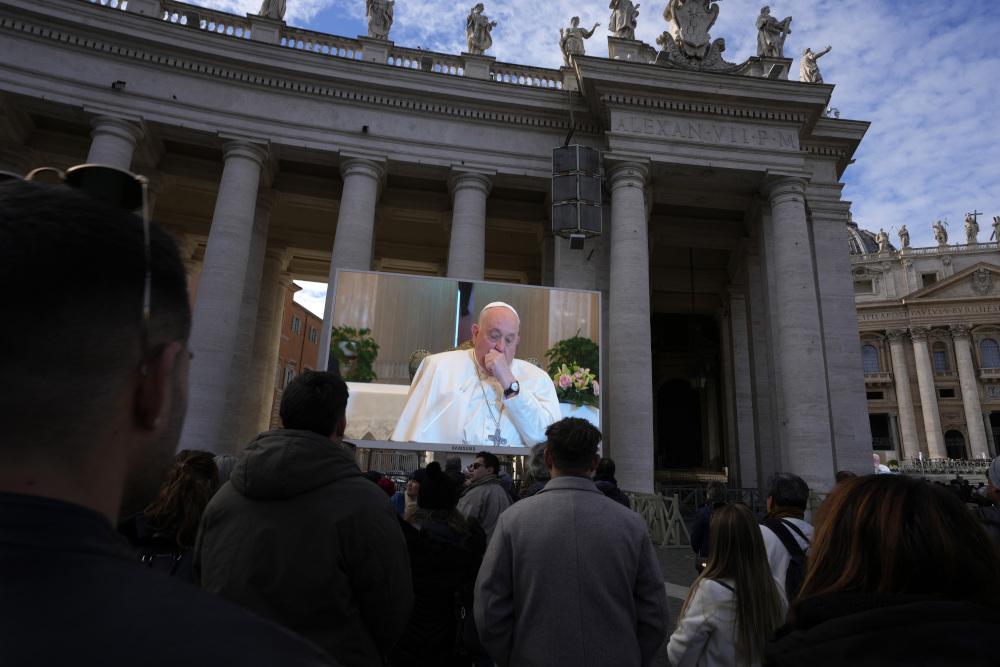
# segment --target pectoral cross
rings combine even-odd
[[[507,440],[501,436],[500,426],[498,425],[495,433],[487,436],[487,439],[492,441],[494,446],[503,446],[507,444]]]

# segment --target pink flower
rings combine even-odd
[[[559,387],[562,389],[567,389],[571,387],[573,383],[573,379],[570,375],[562,374],[559,379]]]
[[[598,381],[594,380],[592,384],[593,386],[593,392],[595,396],[599,396],[600,394],[600,389]]]
[[[573,374],[573,377],[578,378],[578,379],[583,377],[582,371],[578,370]]]

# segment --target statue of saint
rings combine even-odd
[[[800,81],[811,83],[823,83],[823,79],[820,73],[816,60],[830,51],[832,47],[828,46],[825,50],[817,53],[813,52],[810,48],[806,48],[803,53],[800,63]]]
[[[890,252],[889,242],[889,238],[888,234],[883,230],[885,229],[881,227],[876,237],[876,240],[878,244],[878,252]]]
[[[609,22],[609,30],[616,38],[635,40],[635,35],[634,31],[637,25],[637,20],[639,5],[635,5],[629,0],[611,0],[609,8],[613,10]]]
[[[259,16],[282,21],[286,10],[286,4],[285,0],[263,0],[261,7],[258,13]]]
[[[482,14],[484,10],[484,5],[480,3],[473,7],[467,18],[466,33],[468,52],[473,55],[482,55],[484,51],[492,46],[491,30],[497,25],[496,21],[490,23],[489,18]]]
[[[393,7],[396,0],[366,0],[366,5],[368,25],[368,36],[371,38],[383,39],[387,40],[393,21]]]
[[[770,15],[770,6],[764,6],[756,22],[758,30],[758,43],[757,56],[762,57],[784,58],[783,47],[786,36],[791,33],[790,26],[792,16],[786,17],[783,21],[779,21]]]
[[[947,231],[940,220],[932,224],[932,227],[935,239],[939,245],[945,245],[948,241],[948,235]]]
[[[560,38],[559,42],[560,48],[563,54],[565,64],[569,66],[571,62],[572,56],[585,54],[585,47],[584,40],[589,38],[593,35],[594,31],[600,24],[596,22],[593,27],[589,30],[579,27],[580,18],[575,16],[571,20],[572,27],[568,28],[560,28]]]
[[[903,224],[899,230],[898,233],[901,248],[910,248],[910,236],[905,224]]]
[[[991,236],[991,240],[995,240],[1000,241],[1000,215],[993,217],[994,221],[992,225],[993,232]]]
[[[974,244],[979,243],[977,239],[979,231],[979,225],[975,218],[972,214],[966,214],[964,224],[965,224],[966,238],[966,244]]]

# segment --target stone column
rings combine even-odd
[[[929,457],[933,459],[941,459],[946,458],[946,450],[943,437],[930,357],[927,346],[927,335],[930,327],[914,327],[910,329],[916,363],[917,377],[926,436],[927,440]]]
[[[97,116],[90,121],[93,128],[91,135],[93,139],[86,163],[107,165],[128,171],[130,170],[134,151],[143,137],[143,132],[137,125],[132,122],[109,116]]]
[[[717,382],[713,377],[707,380],[706,391],[708,438],[709,449],[708,454],[709,467],[715,458],[722,460],[722,454],[720,444],[719,430],[720,420],[718,406],[718,399]]]
[[[453,208],[447,270],[447,277],[464,281],[478,281],[484,279],[486,222],[486,200],[493,184],[488,176],[478,173],[458,172],[448,180],[453,199]]]
[[[275,322],[280,318],[284,297],[284,289],[282,287],[279,302],[279,275],[287,265],[287,254],[285,250],[269,249],[265,252],[258,304],[259,308],[255,324],[253,344],[251,355],[249,386],[253,388],[252,400],[252,412],[246,420],[246,425],[242,432],[245,438],[249,433],[250,437],[266,429],[262,426],[266,421],[271,402],[277,357],[277,349],[280,342],[280,322]]]
[[[910,383],[905,353],[905,347],[907,342],[906,329],[891,329],[886,331],[890,346],[890,351],[897,404],[899,412],[899,422],[901,441],[901,455],[903,459],[917,458],[920,451],[919,441]]]
[[[987,451],[988,446],[986,435],[982,419],[981,403],[979,399],[977,379],[970,348],[971,343],[970,326],[961,324],[951,324],[950,328],[954,342],[956,362],[962,394],[964,408],[969,435],[969,446],[974,455]]]
[[[256,379],[252,369],[252,353],[256,345],[257,323],[259,317],[262,277],[270,215],[277,201],[276,193],[272,191],[262,191],[258,193],[253,225],[251,247],[247,265],[242,304],[239,322],[239,332],[233,357],[232,372],[233,383],[228,394],[225,416],[227,423],[224,432],[233,434],[236,451],[240,451],[257,433],[251,431],[256,425],[259,389],[252,383]]]
[[[750,335],[747,323],[747,314],[745,293],[742,287],[731,286],[727,289],[732,331],[731,337],[732,355],[735,423],[736,430],[735,435],[739,459],[730,463],[738,468],[738,480],[741,488],[757,488],[759,481],[757,467],[757,454],[755,437],[750,349]]]
[[[992,411],[990,410],[982,410],[982,417],[987,440],[989,446],[988,453],[990,457],[995,458],[997,455],[997,447],[990,418]]]
[[[277,278],[273,304],[273,318],[266,338],[267,346],[266,356],[269,364],[265,382],[261,387],[258,417],[258,432],[271,430],[272,407],[274,399],[275,380],[277,372],[283,320],[282,316],[287,292],[292,283],[291,275],[283,270],[288,260],[284,252],[279,259],[280,271]]]
[[[267,148],[245,141],[228,141],[222,146],[225,163],[207,244],[194,307],[190,347],[194,354],[189,373],[190,396],[187,415],[178,449],[210,449],[218,454],[235,452],[234,433],[224,433],[225,422],[223,415],[229,390],[233,384],[232,363],[236,353],[247,268],[251,250],[253,225],[261,167],[267,156]]]
[[[809,228],[805,212],[804,182],[797,178],[779,178],[767,184],[764,191],[770,202],[773,232],[770,241],[774,266],[781,270],[775,281],[775,297],[771,312],[776,321],[776,350],[782,355],[781,374],[775,381],[783,397],[782,413],[778,418],[778,427],[783,433],[782,442],[790,444],[781,451],[786,470],[802,476],[812,488],[828,488],[834,471],[833,448],[827,380],[824,362],[821,356],[824,345]]]
[[[889,414],[890,436],[892,444],[898,460],[902,459],[899,433],[898,414],[894,412]]]
[[[385,174],[384,163],[362,158],[347,158],[341,161],[340,169],[343,181],[343,186],[328,278],[326,300],[323,316],[324,322],[319,343],[318,369],[325,370],[328,366],[336,274],[337,269],[370,270],[373,245],[376,206]]]
[[[654,490],[654,460],[649,275],[648,219],[645,203],[645,189],[649,172],[649,165],[637,162],[606,163],[606,177],[611,196],[612,218],[609,233],[610,255],[609,326],[609,363],[604,366],[609,388],[605,408],[614,414],[611,437],[621,489],[648,493]]]

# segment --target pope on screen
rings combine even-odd
[[[552,381],[545,372],[532,364],[515,358],[520,320],[515,310],[506,303],[492,302],[481,311],[478,323],[472,325],[473,349],[452,351],[429,356],[423,360],[414,378],[404,407],[391,440],[400,441],[483,446],[530,446],[545,440],[544,429],[561,418],[558,401]]]

